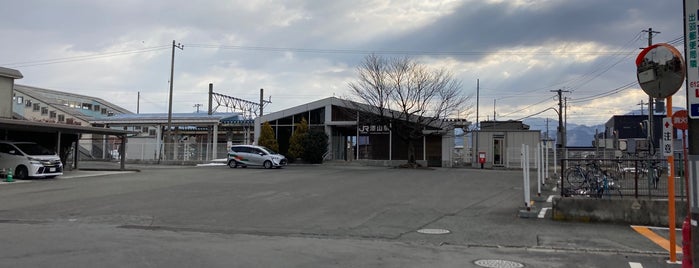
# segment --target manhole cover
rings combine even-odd
[[[416,231],[419,233],[436,235],[443,234],[449,234],[450,232],[449,230],[443,229],[420,229]]]
[[[494,268],[520,268],[525,266],[521,263],[511,261],[503,260],[478,260],[473,263],[481,267]]]

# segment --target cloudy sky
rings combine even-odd
[[[137,92],[141,93],[140,113],[167,113],[172,41],[183,44],[184,49],[175,51],[173,112],[194,112],[196,104],[207,105],[208,84],[213,83],[215,92],[252,101],[259,101],[259,88],[273,101],[264,111],[276,111],[331,96],[349,96],[348,83],[356,79],[356,67],[369,52],[395,58],[407,55],[424,64],[449,70],[462,82],[464,95],[473,95],[475,105],[476,81],[480,80],[480,119],[492,119],[494,105],[498,120],[519,119],[558,105],[552,90],[563,89],[569,91],[568,122],[588,125],[604,123],[612,114],[623,114],[640,108],[639,102],[649,100],[636,82],[635,57],[648,42],[648,34],[641,31],[653,27],[653,43],[670,42],[682,50],[683,42],[682,1],[634,0],[497,0],[388,1],[374,0],[335,1],[315,0],[265,1],[250,0],[206,1],[158,0],[84,1],[25,0],[4,2],[1,11],[0,66],[20,70],[25,77],[16,83],[99,97],[136,112]],[[674,97],[675,106],[685,106],[685,92],[683,88]],[[556,118],[556,113],[550,110],[538,116]]]

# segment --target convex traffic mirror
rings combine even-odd
[[[684,82],[685,72],[685,68],[682,56],[678,50],[669,44],[661,43],[646,48],[639,54],[636,60],[638,82],[644,92],[654,98],[666,98],[671,96],[679,90]]]

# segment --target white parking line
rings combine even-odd
[[[552,198],[553,200],[554,195],[550,195],[547,199],[548,204],[549,203],[552,203]]]
[[[547,210],[551,209],[547,207],[546,208],[542,208],[538,216],[538,218],[544,218],[546,214]]]
[[[629,262],[629,264],[630,268],[643,268],[642,264],[641,263],[633,262]]]

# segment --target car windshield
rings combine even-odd
[[[27,155],[51,155],[55,154],[54,152],[37,144],[31,143],[18,143],[14,145],[16,146]]]
[[[266,147],[260,146],[260,148],[267,152],[269,154],[278,154],[275,151],[270,149]]]

